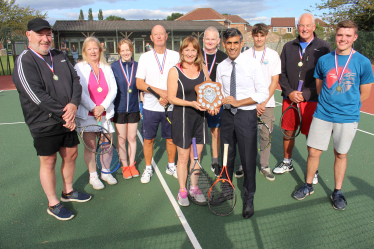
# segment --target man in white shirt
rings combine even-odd
[[[230,28],[224,32],[223,37],[224,46],[229,57],[218,65],[216,80],[222,84],[222,88],[224,109],[221,116],[221,151],[223,154],[223,144],[229,144],[228,159],[227,164],[228,176],[231,180],[232,178],[236,153],[236,143],[238,145],[241,162],[243,166],[244,173],[243,191],[244,189],[243,206],[243,218],[250,218],[254,213],[253,200],[256,188],[255,178],[256,170],[257,144],[257,114],[256,105],[265,101],[269,95],[268,87],[263,70],[259,62],[251,57],[240,52],[243,45],[243,37],[240,31],[234,28]]]
[[[141,183],[148,183],[153,173],[151,164],[152,160],[154,139],[156,136],[159,124],[161,124],[162,137],[166,139],[166,148],[168,156],[168,165],[166,171],[167,174],[172,175],[177,178],[175,162],[176,147],[173,143],[171,137],[171,125],[167,120],[163,105],[164,106],[168,103],[167,94],[167,83],[168,73],[171,68],[179,62],[179,53],[166,49],[166,41],[168,36],[164,27],[160,25],[153,26],[150,38],[154,44],[154,49],[141,55],[138,65],[136,76],[136,82],[138,90],[145,91],[142,130],[144,138],[144,146],[143,148],[146,166],[141,178]],[[160,101],[147,91],[148,87],[161,96]]]
[[[257,105],[257,114],[268,126],[271,132],[273,131],[275,117],[274,116],[274,110],[275,104],[274,93],[279,81],[279,75],[281,72],[281,63],[280,58],[277,52],[265,46],[268,33],[268,27],[265,23],[254,24],[252,31],[252,35],[254,42],[254,46],[243,53],[259,61],[264,71],[267,85],[269,88],[269,97],[263,102]],[[276,180],[269,167],[269,161],[271,145],[260,152],[260,162],[261,168],[260,172],[269,180],[271,181]],[[268,132],[264,131],[260,131],[261,141],[260,147],[263,148],[269,143],[269,139]],[[234,175],[239,178],[244,175],[243,169],[241,167]],[[267,129],[263,125],[261,129]]]

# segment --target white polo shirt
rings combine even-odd
[[[159,62],[162,68],[163,57],[164,59],[164,54],[156,54],[158,58],[158,61],[155,56],[154,50],[152,50],[142,54],[140,57],[136,74],[136,78],[143,79],[149,85],[163,90],[167,90],[167,81],[169,70],[179,62],[179,53],[171,50],[166,49],[166,58],[164,67],[163,74],[161,74],[158,62]],[[164,107],[159,104],[158,99],[149,93],[145,92],[144,100],[144,104],[143,108],[147,110],[160,112],[164,112]]]
[[[236,72],[236,100],[240,100],[244,99],[251,98],[258,103],[262,103],[268,98],[269,94],[268,86],[265,77],[263,70],[260,63],[255,59],[243,53],[242,53],[235,59],[236,65],[235,64]],[[222,92],[224,97],[230,96],[230,85],[232,69],[232,61],[229,57],[218,65],[217,72],[216,81],[222,84]],[[238,109],[245,110],[251,110],[256,109],[256,104],[238,107]]]
[[[271,82],[271,77],[277,75],[281,74],[281,61],[279,56],[277,52],[267,47],[266,47],[264,59],[262,65],[262,67],[264,71],[266,80],[268,87],[270,86]],[[254,58],[261,63],[262,55],[263,55],[263,51],[255,51],[255,58],[253,55],[253,46],[249,49],[242,53],[245,54],[253,58]],[[275,104],[274,93],[266,105],[266,107],[275,107]]]

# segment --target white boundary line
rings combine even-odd
[[[174,209],[178,216],[194,248],[198,249],[202,248],[199,243],[197,239],[180,208],[173,195],[171,191],[161,173],[157,165],[153,159],[152,157],[152,164],[155,171],[170,201],[174,208]],[[140,130],[137,130],[137,134],[139,139],[143,146],[143,139],[139,131]]]
[[[374,136],[374,134],[360,129],[357,129],[357,130],[370,135]]]
[[[0,90],[0,92],[5,91],[16,91],[18,89],[10,89],[6,90]]]
[[[0,123],[0,125],[6,125],[19,124],[25,124],[25,122],[14,122],[12,123]]]
[[[362,111],[359,112],[366,114],[373,116],[374,116],[374,114]],[[276,89],[274,90],[280,91],[282,90]],[[283,103],[276,102],[276,103],[281,104]]]

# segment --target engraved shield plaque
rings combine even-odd
[[[221,90],[221,84],[216,82],[208,81],[206,81],[194,87],[197,94],[197,102],[201,104],[204,108],[212,110],[214,110],[214,108],[219,107],[222,105],[222,101],[221,101],[223,98]]]

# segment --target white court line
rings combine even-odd
[[[152,165],[168,197],[174,208],[174,209],[178,216],[194,248],[198,249],[202,248],[199,243],[196,237],[186,219],[174,197],[171,191],[161,173],[157,165],[153,159],[152,157]],[[139,131],[140,130],[137,130],[137,134],[139,139],[143,146],[143,139]]]
[[[25,124],[25,122],[14,122],[12,123],[0,123],[0,125],[6,125],[19,124]]]
[[[16,91],[16,89],[11,89],[7,90],[0,90],[0,92],[5,91]]]
[[[374,116],[374,114],[362,111],[359,112],[366,114],[373,116]],[[280,91],[282,90],[276,89],[274,90]],[[275,103],[282,104],[278,102],[277,102]]]
[[[374,136],[374,134],[360,129],[357,129],[357,130],[370,135]]]

